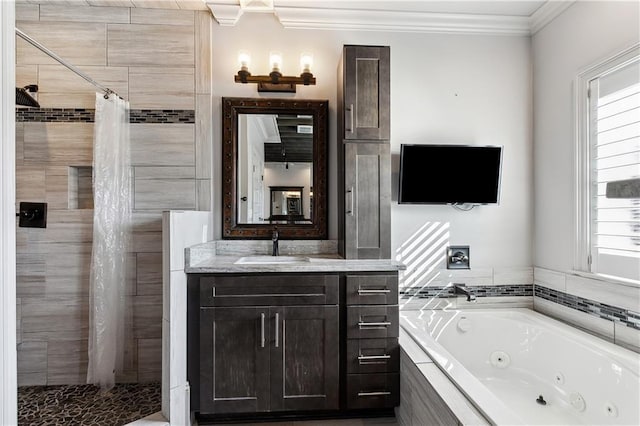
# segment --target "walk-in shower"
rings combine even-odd
[[[127,286],[128,278],[131,232],[131,194],[129,132],[129,103],[110,89],[102,85],[20,30],[15,27],[15,34],[97,88],[93,129],[92,164],[93,221],[92,250],[89,283],[89,317],[87,383],[100,385],[104,389],[111,389],[115,384],[116,373],[125,371],[125,348],[131,347],[132,315]],[[31,94],[37,91],[36,84],[21,89],[16,87],[16,104],[31,107],[41,107]]]

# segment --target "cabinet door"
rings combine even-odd
[[[390,207],[391,203],[390,164],[390,145],[370,143],[366,144],[356,143],[345,143],[344,147],[345,151],[345,215],[344,219],[345,257],[349,259],[364,258],[375,259],[391,257],[390,240]]]
[[[300,306],[272,308],[273,329],[271,355],[271,411],[296,410],[326,410],[339,408],[339,317],[338,306]]]
[[[200,412],[207,413],[261,412],[269,410],[269,337],[268,308],[205,308],[200,310]]]
[[[389,47],[345,46],[344,54],[344,140],[388,140],[390,136],[390,52]]]

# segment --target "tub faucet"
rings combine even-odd
[[[455,283],[453,284],[454,288],[454,294],[462,294],[467,296],[467,301],[469,302],[476,301],[476,296],[467,288],[465,284],[461,283]]]
[[[272,251],[272,256],[279,256],[279,234],[276,226],[272,234],[272,240],[273,244]]]

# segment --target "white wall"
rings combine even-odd
[[[268,50],[277,49],[284,53],[283,74],[299,74],[299,54],[310,49],[314,55],[313,73],[317,78],[317,86],[298,87],[297,98],[328,99],[330,108],[329,199],[329,238],[337,238],[337,198],[336,85],[337,67],[343,44],[391,45],[391,137],[392,141],[394,201],[392,207],[392,247],[394,251],[427,222],[439,221],[450,222],[450,242],[471,245],[472,267],[515,266],[530,266],[532,262],[532,242],[531,83],[530,41],[528,37],[452,35],[304,30],[285,30],[272,15],[246,14],[235,27],[221,27],[215,24],[213,29],[214,75],[214,122],[220,122],[221,96],[257,97],[266,95],[257,93],[255,85],[241,85],[233,82],[233,75],[238,71],[237,54],[238,50],[250,50],[252,57],[250,71],[254,74],[266,74]],[[480,207],[468,213],[459,212],[448,206],[398,206],[396,200],[398,154],[402,143],[447,143],[504,145],[504,170],[501,206]],[[214,153],[220,152],[220,132],[215,132]],[[219,186],[214,194],[214,203],[221,199]],[[220,215],[214,230],[220,235]],[[219,175],[220,167],[218,155],[214,166]],[[220,211],[219,204],[214,207],[214,212]]]
[[[532,40],[534,88],[534,134],[535,194],[534,198],[535,238],[535,265],[560,271],[573,270],[573,228],[575,224],[573,209],[574,123],[572,82],[579,72],[638,41],[640,37],[640,3],[603,1],[597,2],[578,1],[536,34]]]

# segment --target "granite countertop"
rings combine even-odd
[[[406,266],[401,263],[390,259],[344,259],[335,253],[309,253],[313,246],[296,244],[291,245],[281,244],[280,249],[281,255],[279,260],[289,256],[296,256],[301,260],[288,263],[237,263],[241,258],[258,256],[270,261],[269,257],[265,251],[252,252],[233,250],[221,250],[214,241],[194,246],[186,249],[185,258],[185,273],[270,273],[357,272],[376,272],[404,270]]]

